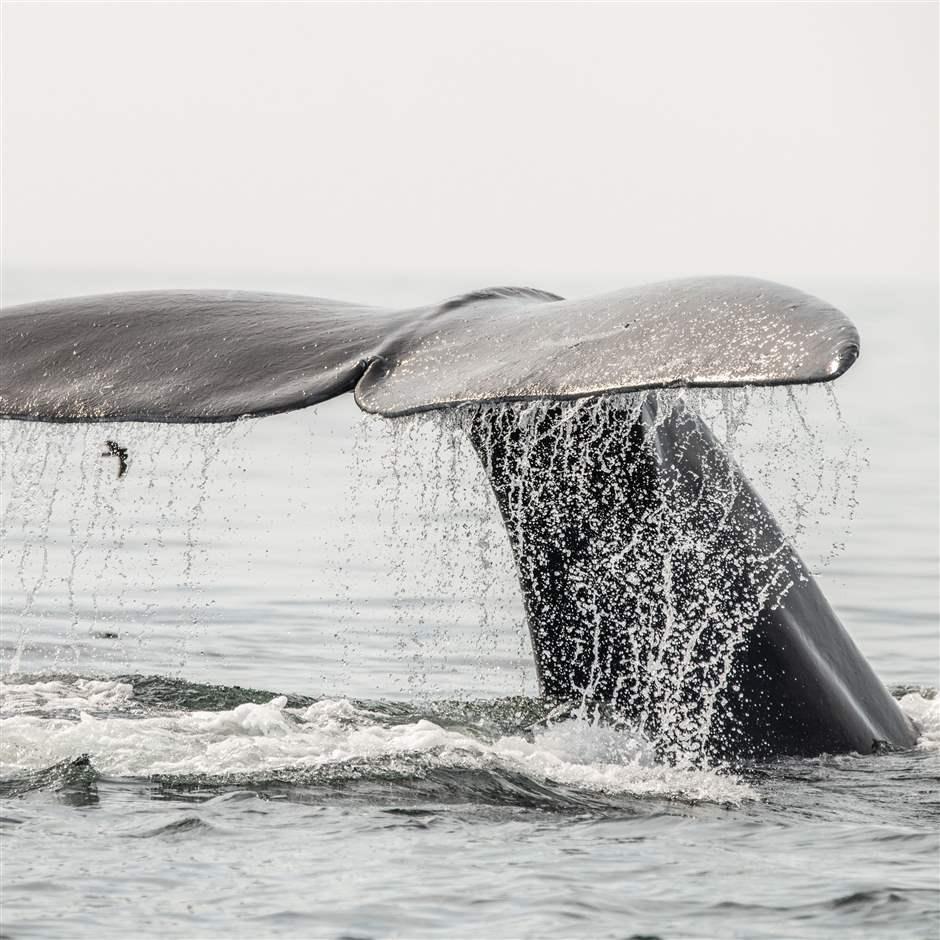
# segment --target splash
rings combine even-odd
[[[909,692],[900,697],[899,704],[906,715],[911,719],[918,731],[918,747],[923,750],[932,751],[940,751],[940,697],[935,689]]]

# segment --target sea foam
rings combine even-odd
[[[332,769],[350,763],[388,766],[403,758],[418,759],[423,769],[487,770],[494,767],[585,791],[736,804],[757,797],[755,789],[735,775],[711,770],[684,769],[658,764],[648,743],[630,730],[614,728],[584,717],[568,718],[528,734],[485,735],[474,728],[454,730],[427,718],[393,723],[345,699],[322,700],[304,708],[289,708],[286,697],[278,696],[265,703],[245,703],[223,711],[158,711],[134,705],[126,683],[81,679],[19,684],[11,678],[0,687],[0,771],[5,776],[43,768],[85,754],[99,772],[108,776],[137,778],[157,775],[264,776],[272,771]],[[107,701],[119,705],[119,715],[101,711]]]

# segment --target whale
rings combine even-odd
[[[287,412],[351,392],[361,410],[393,419],[427,412],[451,412],[467,435],[488,478],[514,555],[541,695],[548,700],[596,705],[641,728],[667,760],[733,764],[786,757],[905,748],[916,744],[916,730],[864,657],[761,496],[688,399],[689,390],[826,383],[838,379],[859,358],[860,336],[848,317],[824,301],[784,285],[746,276],[673,279],[574,300],[533,288],[491,287],[417,308],[385,308],[297,295],[236,291],[148,291],[57,299],[0,310],[0,419],[55,422],[223,422]]]

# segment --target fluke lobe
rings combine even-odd
[[[392,310],[291,295],[219,291],[142,292],[58,300],[7,308],[0,315],[0,417],[44,421],[228,421],[297,409],[351,391],[362,409],[390,417],[468,405],[466,427],[490,477],[514,549],[543,695],[604,701],[643,726],[668,756],[731,760],[911,746],[915,729],[868,665],[758,495],[697,415],[668,396],[645,390],[825,382],[839,377],[857,358],[860,340],[852,322],[828,304],[788,287],[752,278],[718,277],[661,282],[578,301],[524,288],[489,288],[423,308]],[[589,439],[597,457],[586,473],[582,451]],[[500,406],[512,402],[542,403],[536,410]],[[604,408],[572,406],[570,400],[608,403]],[[609,433],[597,434],[600,414]]]

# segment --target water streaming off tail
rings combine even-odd
[[[240,652],[272,631],[278,636],[260,663],[255,649],[250,667],[264,670],[269,685],[341,694],[405,697],[499,695],[533,690],[531,660],[508,548],[486,482],[466,443],[441,421],[388,422],[364,416],[348,399],[293,414],[226,425],[97,424],[67,425],[2,422],[3,472],[2,488],[3,670],[65,669],[97,672],[111,668],[186,675],[211,681],[257,683]],[[118,458],[108,453],[108,440],[127,450],[127,472],[118,477]]]
[[[371,572],[377,583],[387,582],[389,610],[396,639],[385,649],[387,677],[398,693],[412,699],[449,695],[475,697],[488,689],[510,694],[534,691],[529,644],[515,578],[513,560],[488,483],[459,424],[446,412],[390,421],[365,415],[358,424],[354,450],[357,457],[347,504],[349,532],[372,532],[379,537],[350,545],[349,556],[386,557],[385,570]],[[361,615],[353,605],[341,629],[349,636],[350,622]],[[355,590],[354,581],[346,580],[346,591]]]
[[[547,505],[576,507],[594,473],[607,473],[642,399],[623,396],[596,401],[483,406],[394,421],[359,415],[348,402],[236,425],[163,426],[150,424],[60,425],[2,422],[3,668],[51,667],[176,673],[230,683],[241,680],[235,649],[247,631],[258,637],[276,620],[281,644],[252,666],[271,675],[271,687],[387,698],[477,697],[534,692],[532,657],[510,544],[525,546],[524,513],[508,513],[509,538],[485,471],[494,451],[475,454],[466,431],[484,413],[496,446],[501,422],[512,421],[515,474],[505,498],[519,507],[535,485]],[[675,754],[694,754],[713,709],[720,708],[734,651],[748,630],[757,605],[777,602],[786,592],[785,546],[755,565],[752,594],[729,607],[721,589],[729,580],[720,519],[734,493],[719,472],[707,493],[686,491],[678,480],[666,485],[628,533],[614,527],[583,556],[572,558],[572,606],[596,638],[605,627],[605,596],[633,592],[638,616],[615,631],[631,643],[648,683],[620,682],[649,733],[669,732]],[[659,415],[681,406],[700,416],[751,478],[810,564],[822,564],[832,551],[832,521],[850,517],[858,460],[827,390],[658,393]],[[530,462],[550,411],[563,427],[581,421],[591,433],[554,437],[552,459],[570,467],[564,495]],[[578,655],[588,664],[587,700],[601,668],[599,645],[588,642]],[[696,544],[682,535],[704,519],[715,529],[710,544]],[[128,451],[128,470],[119,479],[117,457],[106,453],[109,439]],[[831,462],[833,435],[845,442],[842,461]],[[666,611],[666,628],[654,625],[653,610]],[[694,606],[674,602],[678,584]]]
[[[221,439],[232,433],[232,426],[167,428],[159,425],[57,425],[4,422],[0,426],[3,461],[0,555],[3,577],[4,656],[8,670],[17,671],[32,632],[48,637],[50,664],[64,668],[79,663],[91,639],[104,638],[115,641],[107,649],[107,658],[126,663],[134,658],[134,646],[145,642],[155,620],[174,625],[175,668],[185,662],[187,645],[197,633],[208,598],[199,595],[197,573],[203,552],[197,536],[210,484],[211,467]],[[129,455],[127,472],[119,478],[119,460],[105,444],[117,440]]]

